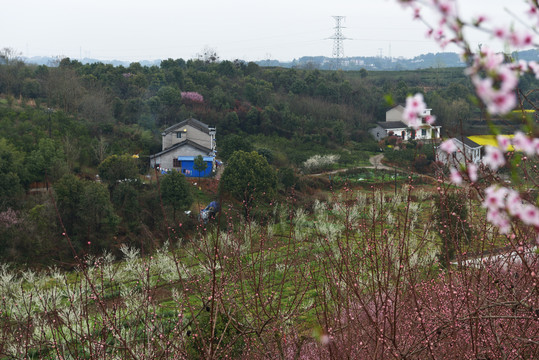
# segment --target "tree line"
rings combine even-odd
[[[442,126],[449,129],[480,115],[481,110],[474,105],[471,88],[460,69],[436,69],[401,72],[351,72],[299,69],[263,68],[251,62],[219,60],[215,56],[191,60],[175,59],[163,60],[159,66],[144,67],[138,63],[117,67],[100,63],[86,64],[65,57],[52,66],[24,64],[7,48],[0,51],[0,211],[4,244],[2,257],[27,259],[46,253],[57,254],[62,240],[61,225],[76,237],[81,250],[89,245],[107,248],[114,237],[136,241],[154,232],[159,239],[162,223],[157,185],[135,180],[148,173],[148,156],[161,150],[160,133],[163,128],[192,116],[218,128],[217,141],[220,158],[227,160],[238,150],[244,150],[244,158],[233,160],[240,164],[261,163],[252,150],[271,166],[271,187],[289,188],[295,181],[293,168],[297,168],[311,156],[329,151],[339,152],[342,163],[349,162],[356,152],[378,148],[367,132],[378,121],[383,121],[389,104],[402,103],[410,92],[423,92]],[[111,182],[102,177],[102,184],[94,181],[112,159],[130,170]],[[33,186],[55,188],[55,198],[45,195],[27,196]],[[536,80],[524,77],[521,81],[524,88],[536,86]],[[58,212],[66,215],[64,224],[57,224]],[[230,180],[229,190],[237,188]]]

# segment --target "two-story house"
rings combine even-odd
[[[405,141],[414,140],[428,140],[440,138],[441,126],[427,124],[424,120],[427,116],[431,115],[431,109],[426,109],[421,116],[421,124],[418,130],[411,128],[402,121],[405,107],[401,105],[397,105],[386,111],[386,121],[382,122],[377,122],[377,126],[370,130],[371,135],[378,141],[388,136],[393,135],[401,138]]]
[[[171,170],[176,170],[189,177],[202,177],[210,175],[213,170],[215,163],[215,148],[216,144],[215,139],[216,129],[205,124],[194,118],[189,118],[164,130],[161,135],[162,137],[162,151],[150,156],[150,167],[157,168],[164,172]],[[200,173],[193,168],[194,164],[194,158],[201,155],[207,164],[205,171]]]

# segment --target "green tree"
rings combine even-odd
[[[49,138],[43,138],[39,140],[37,149],[30,153],[29,170],[33,180],[36,181],[41,181],[47,178],[47,180],[54,181],[61,178],[67,171],[67,165],[62,147],[59,143]]]
[[[20,172],[23,170],[24,155],[20,152],[12,145],[8,143],[6,139],[0,138],[0,211],[9,207],[16,207],[18,198],[23,192],[23,188],[21,184]]]
[[[102,180],[108,184],[111,189],[115,187],[118,182],[126,179],[131,180],[137,179],[138,173],[138,169],[136,159],[127,154],[122,155],[112,155],[106,158],[98,167],[98,173]]]
[[[238,131],[240,123],[240,121],[238,115],[235,111],[232,111],[227,113],[223,122],[223,130],[225,134],[233,133],[234,132]]]
[[[164,204],[169,205],[173,208],[173,217],[176,221],[176,210],[188,209],[194,201],[191,193],[189,184],[183,174],[175,171],[170,171],[161,178],[161,195]]]
[[[219,142],[218,152],[219,156],[222,160],[226,162],[235,151],[241,150],[247,152],[251,152],[252,148],[251,144],[242,136],[235,134],[226,136],[222,141]]]
[[[291,188],[292,187],[296,184],[297,180],[293,169],[289,167],[284,167],[286,168],[280,168],[278,172],[278,176],[279,180],[283,186],[287,189]]]
[[[361,68],[359,71],[360,77],[362,78],[366,78],[368,74],[367,70],[365,68]]]
[[[346,136],[345,132],[344,123],[342,120],[338,120],[335,124],[333,128],[333,132],[335,140],[338,144],[344,144],[346,140]]]
[[[54,184],[54,188],[57,205],[62,222],[66,229],[69,236],[74,235],[76,224],[80,224],[80,200],[84,187],[83,181],[71,174],[67,174]]]
[[[254,151],[250,152],[246,152],[241,150],[233,153],[229,160],[220,180],[220,191],[228,193],[235,198],[243,202],[246,217],[254,201],[269,201],[274,197],[277,183],[277,177],[275,171],[263,156]]]
[[[160,122],[166,124],[171,124],[176,120],[177,114],[181,106],[181,92],[177,88],[170,86],[164,86],[159,89],[157,93],[157,97],[159,100],[160,107],[158,108],[159,114]]]
[[[455,252],[470,242],[471,230],[467,217],[468,215],[468,209],[466,205],[466,194],[459,192],[441,194],[436,199],[436,210],[434,214],[434,218],[437,224],[441,239],[441,247],[438,256],[441,264],[446,267],[455,256]]]
[[[81,180],[71,174],[67,174],[56,183],[54,187],[58,209],[63,223],[69,236],[75,240],[74,245],[77,251],[83,247],[83,241],[89,242],[101,248],[106,247],[107,241],[116,231],[119,220],[117,216],[115,215],[108,191],[105,185],[96,182]]]
[[[122,182],[117,185],[111,194],[112,202],[118,215],[122,216],[122,224],[126,226],[131,231],[136,231],[140,228],[141,208],[138,197],[140,187],[135,184],[127,182]]]
[[[250,76],[245,77],[245,95],[248,100],[253,104],[257,106],[265,106],[268,102],[273,91],[272,84],[264,80],[260,80]]]
[[[204,160],[203,156],[201,155],[199,155],[194,158],[194,167],[193,165],[194,170],[198,171],[198,176],[200,180],[200,176],[201,172],[205,172],[206,168],[207,168],[207,164]]]
[[[273,152],[269,149],[265,148],[259,148],[257,151],[257,153],[261,155],[266,159],[269,164],[273,164],[272,163],[274,159],[274,155]]]
[[[106,248],[107,241],[110,236],[115,233],[120,219],[115,214],[108,190],[106,186],[97,182],[91,181],[83,181],[83,190],[80,197],[79,210],[81,221],[81,227],[80,232],[85,234],[85,240],[101,248]]]

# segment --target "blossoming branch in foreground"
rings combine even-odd
[[[415,129],[419,128],[421,124],[421,118],[425,111],[426,107],[423,97],[422,93],[418,93],[413,96],[408,96],[406,100],[406,104],[405,109],[403,113],[403,121],[409,126]],[[434,120],[430,119],[428,120],[431,122]]]
[[[448,139],[440,144],[440,149],[447,153],[447,154],[451,154],[457,151],[458,150],[453,140],[454,139]]]
[[[508,233],[510,230],[509,215],[519,219],[525,224],[539,228],[539,209],[533,205],[523,201],[518,193],[514,190],[496,185],[493,185],[485,189],[485,197],[482,205],[487,209],[487,219],[491,222],[499,227],[502,233]]]
[[[505,158],[503,153],[498,147],[490,146],[485,146],[485,155],[483,158],[483,163],[494,171],[498,170],[498,169],[506,164]]]

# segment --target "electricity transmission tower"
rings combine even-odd
[[[343,16],[332,16],[335,20],[335,28],[334,26],[335,31],[334,35],[328,38],[334,40],[333,47],[333,60],[335,69],[340,69],[342,64],[341,65],[341,61],[344,57],[344,51],[343,40],[348,40],[342,33],[342,27],[341,22],[346,18]]]

